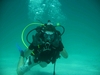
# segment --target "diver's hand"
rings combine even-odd
[[[60,52],[60,53],[64,58],[68,58],[68,54],[66,50],[64,48],[63,51]]]

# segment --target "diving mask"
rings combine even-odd
[[[45,31],[44,36],[45,43],[46,42],[52,42],[53,41],[55,36],[54,33],[54,32],[49,31]]]

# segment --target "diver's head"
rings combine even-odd
[[[56,30],[54,26],[52,25],[47,25],[44,29],[44,41],[47,42],[52,42],[55,38],[55,32]]]
[[[53,24],[49,19],[47,25],[53,25]]]
[[[53,24],[49,19],[48,21],[45,25],[45,26],[49,25],[53,25]]]

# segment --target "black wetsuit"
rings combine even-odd
[[[60,57],[60,53],[63,50],[64,47],[62,43],[61,40],[59,40],[59,38],[57,37],[55,38],[55,40],[52,42],[52,44],[50,44],[50,46],[49,46],[50,50],[46,50],[44,52],[45,44],[41,43],[40,40],[38,38],[40,38],[41,37],[42,38],[43,37],[43,34],[39,35],[37,33],[36,35],[35,38],[33,38],[33,42],[32,42],[29,47],[30,50],[33,50],[34,49],[34,53],[35,54],[34,57],[35,57],[34,62],[36,62],[36,63],[40,61],[43,61],[49,63],[52,62],[52,63],[55,63],[56,59]],[[55,35],[56,37],[57,35]],[[61,38],[60,38],[61,39]],[[39,46],[39,47],[38,47]]]

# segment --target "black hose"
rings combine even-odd
[[[64,34],[65,30],[65,29],[62,25],[61,27],[63,28],[63,32],[62,32],[61,36]]]
[[[62,31],[61,36],[64,34],[65,30],[65,28],[64,27],[60,25],[60,27],[64,28],[63,29],[63,33]],[[54,26],[57,27],[59,26]]]
[[[27,35],[26,38],[27,41],[30,45],[31,43],[30,41],[29,43],[28,37],[31,32],[37,28],[30,30]]]
[[[38,19],[35,19],[38,21],[43,24],[45,24],[43,22]]]

